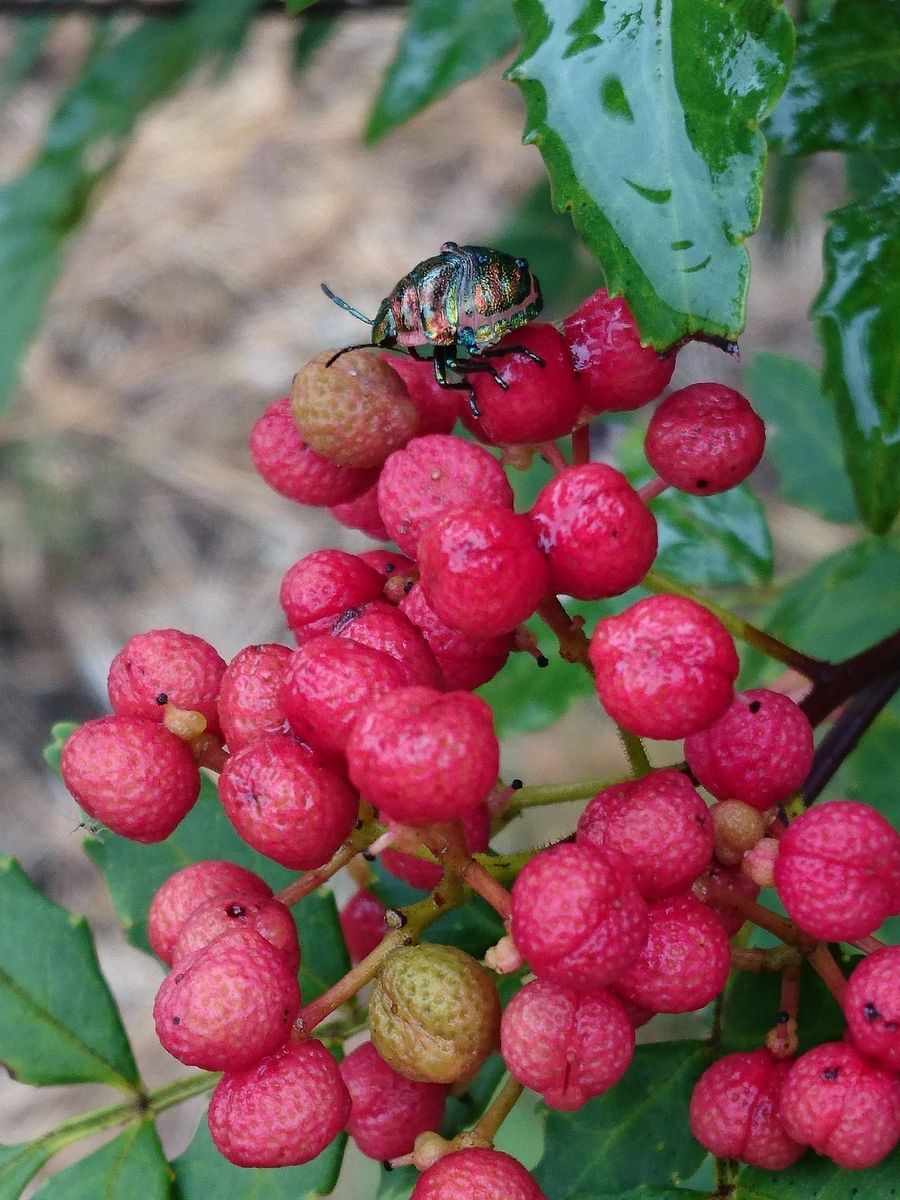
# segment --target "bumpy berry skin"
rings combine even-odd
[[[210,1099],[208,1121],[213,1142],[225,1158],[240,1167],[280,1167],[298,1165],[311,1161],[331,1143],[345,1125],[350,1111],[350,1097],[335,1061],[322,1043],[314,1039],[301,1042],[289,1042],[270,1056],[244,1070],[227,1072],[216,1086]]]
[[[279,602],[285,614],[288,627],[299,644],[311,637],[328,633],[335,619],[347,609],[381,597],[383,582],[377,572],[357,556],[337,549],[326,549],[312,552],[292,565],[285,574],[280,587]]]
[[[253,427],[249,442],[250,454],[257,470],[267,484],[282,496],[302,504],[327,507],[346,502],[358,497],[377,481],[377,470],[341,466],[317,453],[301,437],[292,417],[290,397],[283,397],[269,406]]]
[[[675,367],[675,355],[659,356],[652,346],[641,346],[639,331],[626,301],[621,297],[610,297],[605,289],[599,289],[564,321],[564,331],[571,349],[575,367],[587,407],[591,413],[634,410],[654,399],[668,384]]]
[[[865,957],[855,968],[849,980],[842,1003],[852,1041],[863,1053],[895,1071],[900,1072],[900,946],[889,946]]]
[[[405,669],[409,682],[442,689],[444,682],[437,661],[421,633],[396,606],[379,598],[345,611],[332,625],[332,634],[336,637],[345,638],[385,653],[396,659]]]
[[[164,981],[157,994],[153,1012],[157,1035],[164,1048],[181,1062],[208,1070],[241,1070],[276,1050],[287,1038],[300,1006],[300,988],[286,956],[262,936],[252,931],[239,931],[222,935],[200,951],[178,963]]]
[[[633,1001],[656,1012],[678,1013],[692,1011],[706,1005],[721,992],[727,980],[731,958],[729,942],[721,923],[714,914],[690,894],[683,894],[658,901],[650,906],[647,942],[639,956],[616,980],[616,991]]]
[[[416,582],[400,602],[400,610],[419,629],[436,658],[448,690],[473,690],[492,679],[505,665],[513,644],[512,632],[490,637],[481,637],[465,634],[453,628],[441,619],[428,602],[420,585]]]
[[[164,714],[160,699],[163,695],[177,707],[200,712],[206,718],[208,730],[214,733],[220,731],[216,704],[225,663],[216,650],[202,638],[173,629],[160,629],[132,636],[114,658],[109,670],[107,686],[111,705],[116,714],[162,722]]]
[[[360,888],[338,914],[343,936],[351,959],[355,963],[360,961],[365,957],[379,944],[387,932],[387,926],[385,920],[386,906],[369,890]]]
[[[492,974],[468,954],[454,947],[429,943],[397,949],[386,960],[373,985],[368,1014],[372,1042],[381,1057],[398,1072],[413,1080],[446,1084],[471,1077],[497,1046],[501,1014],[500,1003]]]
[[[579,819],[576,837],[577,843],[615,849],[625,856],[631,866],[636,884],[645,899],[654,900],[684,890],[708,867],[713,852],[714,832],[709,810],[689,781],[681,772],[669,768],[652,772],[642,778],[606,789],[591,800]]]
[[[340,1073],[350,1093],[352,1105],[347,1131],[363,1154],[382,1161],[409,1153],[418,1135],[428,1130],[439,1130],[443,1118],[448,1089],[445,1085],[411,1080],[398,1073],[382,1059],[371,1042],[366,1042],[352,1051],[340,1064]]]
[[[370,802],[390,818],[417,826],[458,819],[485,799],[496,779],[499,767],[499,750],[490,708],[481,699],[466,692],[440,693],[430,688],[412,687],[397,690],[365,708],[354,726],[346,748],[350,778]]]
[[[613,981],[635,960],[646,942],[648,923],[647,907],[637,889],[625,858],[615,851],[584,845],[558,844],[539,853],[521,870],[512,889],[512,937],[537,976],[579,991],[592,991]]]
[[[359,496],[342,504],[329,506],[328,510],[331,516],[346,528],[358,530],[375,541],[389,541],[389,535],[381,518],[378,506],[376,481],[364,492]]]
[[[768,819],[765,813],[739,800],[726,800],[716,803],[710,811],[715,832],[715,852],[717,860],[724,865],[735,865],[741,863],[745,853],[753,849],[764,836]]]
[[[329,368],[325,364],[333,352],[324,352],[303,367],[294,377],[291,393],[292,414],[300,434],[317,453],[342,466],[360,469],[381,467],[388,455],[414,437],[418,427],[418,412],[410,400],[404,383],[381,357],[361,351],[353,351],[338,358]]]
[[[900,835],[876,810],[855,801],[834,801],[818,805],[795,818],[781,837],[775,867],[775,886],[789,916],[806,932],[818,939],[833,941],[852,941],[872,934],[888,916],[900,911]]]
[[[645,440],[645,452],[649,463],[661,478],[678,489],[697,495],[709,495],[725,491],[737,485],[751,473],[761,459],[765,444],[765,425],[742,394],[720,383],[696,383],[672,393],[664,399],[652,416]]]
[[[731,705],[721,717],[710,726],[688,737],[685,742],[685,756],[694,775],[702,785],[718,799],[736,799],[762,810],[782,802],[800,787],[811,766],[814,747],[812,727],[804,712],[787,696],[763,688],[736,694]]]
[[[438,384],[430,361],[418,361],[405,354],[385,354],[384,359],[405,383],[411,400],[419,414],[418,437],[433,434],[449,434],[455,425],[458,413],[458,399],[456,393]]]
[[[421,534],[430,523],[447,511],[472,502],[473,498],[512,509],[513,493],[505,472],[498,460],[481,447],[449,435],[431,435],[414,439],[388,459],[381,473],[378,486],[379,510],[392,540],[409,556],[415,558]]]
[[[420,539],[418,552],[422,589],[429,604],[447,625],[473,636],[492,637],[508,633],[530,616],[551,588],[546,558],[538,547],[534,530],[528,518],[492,504],[474,504],[452,510],[430,524]]]
[[[529,515],[537,532],[539,546],[547,556],[553,592],[567,594],[580,599],[599,599],[618,595],[636,585],[650,568],[657,552],[657,526],[653,515],[623,475],[613,468],[598,462],[567,468],[542,488]]]
[[[173,966],[203,949],[219,936],[239,930],[252,931],[264,938],[284,954],[290,968],[296,975],[300,962],[300,953],[296,928],[289,909],[275,899],[249,892],[234,891],[200,904],[191,912],[182,925],[173,951]]]
[[[724,887],[730,888],[752,900],[756,900],[761,887],[750,878],[737,866],[725,866],[714,860],[709,869],[694,887],[694,893],[717,918],[723,926],[728,937],[732,938],[745,923],[746,918],[733,906],[706,899],[703,893],[703,881],[708,878]]]
[[[282,685],[292,654],[291,648],[275,643],[246,646],[228,664],[222,678],[218,705],[221,730],[230,753],[235,753],[253,741],[267,734],[282,732],[286,730],[286,718],[281,700]]]
[[[479,438],[497,445],[539,444],[571,433],[583,404],[583,396],[576,377],[571,353],[565,338],[552,324],[532,323],[528,327],[517,330],[502,339],[497,348],[522,345],[543,359],[543,367],[519,352],[492,360],[499,375],[508,385],[507,392],[500,388],[488,372],[472,372],[467,377],[474,389],[480,417],[475,419],[466,399],[460,410],[464,422]]]
[[[540,1093],[549,1106],[563,1110],[576,1110],[589,1099],[608,1090],[621,1078],[631,1061],[634,1047],[634,1030],[625,1009],[616,997],[602,989],[585,995],[539,979],[526,984],[507,1005],[501,1023],[501,1052],[512,1075],[520,1082]]]
[[[196,908],[229,892],[240,892],[261,897],[272,897],[272,890],[266,882],[250,871],[226,860],[201,860],[177,871],[167,879],[155,893],[148,912],[147,923],[148,940],[155,954],[168,965],[171,965],[178,936],[184,923]]]
[[[358,798],[340,775],[324,766],[313,751],[285,735],[270,735],[246,747],[228,760],[220,776],[219,789],[223,808],[240,836],[255,849],[289,869],[308,870],[323,865],[352,831],[358,813]]]
[[[477,1148],[468,1148],[448,1154],[426,1170],[418,1179],[409,1200],[547,1200],[545,1193],[540,1189],[528,1171],[515,1159],[501,1151]]]
[[[114,715],[87,722],[74,731],[63,747],[60,768],[63,781],[82,809],[113,832],[136,841],[150,843],[163,840],[169,836],[196,802],[200,788],[199,771],[188,746],[162,725],[142,718]]]
[[[785,1129],[795,1140],[830,1158],[836,1165],[849,1169],[860,1169],[876,1165],[893,1149],[900,1137],[900,1080],[891,1072],[865,1058],[848,1042],[832,1042],[815,1047],[793,1063],[782,1088],[780,1110]]]
[[[726,1055],[705,1071],[694,1088],[690,1104],[690,1121],[692,1133],[705,1148],[717,1157],[734,1159],[766,1170],[784,1170],[804,1154],[804,1147],[786,1133],[779,1111],[779,1099],[784,1079],[791,1066],[789,1061],[777,1060],[763,1047],[750,1052]]]
[[[667,594],[643,599],[616,616],[599,621],[591,638],[589,654],[595,673],[595,684],[601,702],[612,718],[637,735],[660,739],[677,739],[704,729],[721,716],[730,705],[739,665],[733,642],[723,625],[706,609],[689,599]]]
[[[386,848],[380,855],[380,861],[387,871],[414,887],[424,891],[430,891],[437,887],[443,874],[441,867],[437,864],[411,854]],[[464,813],[461,819],[468,853],[478,853],[486,851],[489,843],[491,818],[486,804],[480,804]]]

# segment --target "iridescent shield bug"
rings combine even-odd
[[[467,390],[473,415],[480,416],[472,386],[464,378],[473,370],[487,371],[504,391],[508,385],[486,359],[519,351],[543,367],[543,359],[523,346],[496,347],[502,337],[532,321],[543,308],[539,283],[525,259],[511,256],[491,248],[445,242],[438,255],[420,262],[396,284],[380,305],[373,321],[321,284],[323,292],[339,306],[373,328],[371,342],[344,347],[328,360],[328,367],[343,353],[370,345],[385,348],[400,347],[419,360],[417,347],[432,346],[435,378],[442,387]],[[449,369],[464,377],[458,383],[446,377]],[[461,362],[457,356],[460,349],[468,356]]]

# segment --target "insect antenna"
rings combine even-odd
[[[375,321],[367,317],[358,310],[350,305],[344,300],[338,296],[323,282],[320,286],[325,295],[336,304],[359,320],[371,326]]]

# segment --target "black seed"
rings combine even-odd
[[[840,1072],[840,1068],[836,1066],[824,1069],[821,1073],[824,1080],[832,1081],[838,1078]]]
[[[781,1010],[777,1015],[776,1019],[778,1024],[784,1024],[788,1022],[789,1018],[789,1014],[787,1011]]]
[[[168,697],[166,693],[162,692],[156,695],[155,702],[160,706],[165,706],[168,702]]]
[[[538,668],[544,669],[549,666],[549,660],[545,656],[541,655],[536,660]]]
[[[409,579],[404,583],[403,588],[404,593],[407,594],[412,590],[415,580]]]
[[[709,486],[708,481],[704,479],[699,479],[695,482],[697,487],[703,489]]]
[[[396,564],[392,562],[387,562],[389,563],[385,563],[383,568],[385,572],[389,574],[396,570]]]
[[[244,916],[246,913],[246,909],[239,904],[234,903],[226,907],[225,911],[227,916],[236,918]]]
[[[184,973],[180,973],[175,976],[174,981],[175,985],[176,984],[180,983],[184,977]]]
[[[510,785],[511,789],[516,790],[521,789],[524,785],[521,779],[516,778],[511,781]]]
[[[376,855],[368,851],[364,851],[362,856],[366,861],[371,862],[375,862]]]
[[[180,1025],[181,1018],[178,1016],[174,1016],[172,1019],[172,1024],[176,1026]]]
[[[760,711],[762,705],[760,701],[754,700],[748,707],[750,712],[754,714]]]
[[[863,1011],[867,1021],[874,1021],[880,1018],[880,1014],[875,1004],[869,1001],[865,1003]]]

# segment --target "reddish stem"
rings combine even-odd
[[[574,430],[572,434],[572,460],[574,465],[586,465],[590,460],[590,423],[585,423]]]
[[[814,968],[840,1005],[842,1005],[844,993],[846,989],[846,981],[826,942],[819,942],[809,956],[810,965]]]
[[[637,490],[640,498],[646,504],[655,498],[667,489],[670,485],[665,481],[659,477],[655,477]]]
[[[549,441],[540,444],[539,449],[541,456],[553,469],[557,473],[565,471],[569,465],[560,449],[555,442]]]
[[[589,641],[583,630],[581,621],[577,618],[572,618],[566,611],[557,596],[548,596],[537,606],[537,614],[558,638],[561,657],[566,661],[580,664],[593,675],[593,669],[588,656]]]

